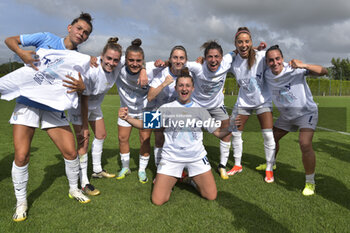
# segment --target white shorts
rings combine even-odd
[[[69,123],[66,118],[64,112],[59,112],[49,111],[43,110],[25,105],[16,102],[16,105],[9,122],[11,124],[23,125],[38,128],[41,124],[41,129],[44,129],[65,126],[69,126]]]
[[[219,120],[221,121],[229,119],[229,116],[224,105],[221,106],[216,108],[211,109],[207,109],[208,112],[210,113],[211,117],[215,118],[215,120]]]
[[[81,112],[80,108],[76,108],[78,109],[70,109],[67,111],[68,115],[68,118],[71,123],[75,125],[82,125]],[[95,109],[91,110],[88,110],[88,121],[95,121],[99,120],[103,118],[103,114],[100,106]]]
[[[188,176],[191,177],[199,175],[204,173],[210,170],[211,168],[209,161],[205,155],[202,159],[194,162],[184,163],[174,162],[166,160],[162,158],[159,164],[157,169],[157,173],[166,175],[178,178],[181,178],[184,168],[186,168],[188,172]]]
[[[315,130],[317,125],[318,119],[318,112],[316,111],[317,112],[310,113],[292,120],[286,120],[280,117],[275,121],[274,126],[277,128],[290,132],[295,132],[299,129],[305,128],[309,128]]]
[[[272,107],[268,107],[254,108],[251,109],[243,108],[238,107],[237,110],[239,115],[251,115],[255,109],[256,115],[259,115],[266,112],[272,112]]]
[[[118,117],[118,125],[124,127],[131,127],[133,126],[126,121]],[[142,120],[143,118],[143,113],[137,114],[129,114],[131,113],[127,114],[133,118]]]

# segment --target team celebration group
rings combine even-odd
[[[276,169],[275,159],[279,149],[279,140],[289,132],[299,130],[299,141],[306,178],[305,185],[302,194],[306,196],[315,194],[315,154],[311,143],[318,119],[318,110],[306,81],[306,75],[327,75],[327,69],[318,65],[306,64],[296,58],[285,64],[282,51],[277,44],[264,51],[266,44],[261,43],[258,48],[253,47],[252,36],[248,28],[240,26],[234,36],[234,51],[224,55],[222,48],[216,41],[209,41],[203,44],[204,56],[195,62],[187,61],[187,50],[181,45],[172,47],[168,61],[145,62],[141,39],[134,39],[124,53],[117,36],[108,40],[99,57],[91,57],[77,52],[77,46],[86,41],[93,29],[91,16],[87,13],[82,13],[67,26],[68,35],[62,38],[47,32],[8,37],[5,41],[6,45],[20,57],[27,65],[0,79],[0,88],[1,98],[9,100],[16,97],[16,105],[10,120],[13,127],[13,137],[15,153],[12,169],[12,177],[17,204],[13,219],[17,222],[27,219],[27,197],[28,169],[31,143],[36,127],[45,130],[64,157],[66,175],[69,183],[69,197],[83,203],[91,202],[88,195],[97,195],[101,192],[90,183],[87,172],[88,164],[89,124],[94,134],[91,147],[93,172],[91,177],[124,179],[131,171],[129,166],[130,154],[129,138],[133,127],[139,128],[140,145],[138,178],[141,183],[148,182],[146,170],[151,154],[150,138],[153,130],[155,136],[154,151],[154,158],[157,169],[157,175],[153,181],[152,202],[156,205],[161,205],[169,200],[173,187],[179,179],[184,178],[197,189],[201,196],[209,200],[216,200],[217,189],[203,142],[202,128],[220,138],[220,162],[217,170],[223,180],[241,172],[243,168],[241,163],[243,147],[242,134],[245,124],[254,111],[260,123],[266,159],[266,163],[258,165],[256,170],[265,170],[265,182],[270,183],[274,182],[273,170]],[[105,95],[115,83],[120,97],[120,108],[118,114],[118,135],[120,155],[122,167],[117,175],[109,173],[101,167],[101,159],[106,132],[101,105]],[[225,111],[223,90],[227,72],[233,72],[239,87],[239,93],[231,116]],[[157,129],[144,128],[143,115],[144,111],[155,111],[162,115],[162,122],[168,122],[168,126]],[[196,124],[188,127],[173,122],[189,117],[202,122],[214,119],[221,126]],[[230,171],[225,170],[232,144],[234,159],[234,166]],[[272,101],[280,112],[279,118],[273,123]],[[21,46],[35,46],[37,51],[24,50]],[[69,123],[71,123],[75,132],[76,142]],[[67,117],[63,111],[67,110]]]

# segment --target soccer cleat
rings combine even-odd
[[[264,164],[260,164],[260,165],[256,167],[256,171],[257,170],[261,171],[266,170],[267,165],[265,164],[267,163],[262,163]],[[276,164],[273,165],[273,170],[276,170]]]
[[[305,186],[304,190],[302,192],[303,195],[306,196],[310,196],[315,194],[315,184],[310,183],[306,183]]]
[[[81,203],[86,204],[84,203],[89,203],[90,201],[90,200],[87,196],[86,197],[80,189],[75,189],[77,190],[69,191],[69,197],[72,199],[74,199],[80,202]]]
[[[99,195],[100,193],[101,192],[97,189],[91,184],[86,184],[85,187],[82,188],[82,190],[85,194],[93,196]]]
[[[265,182],[269,183],[273,183],[274,181],[273,171],[266,171],[265,174],[266,174],[265,178]]]
[[[228,173],[227,171],[227,175],[231,176],[237,173],[243,172],[242,171],[242,166],[239,166],[235,165]]]
[[[126,175],[131,173],[130,169],[126,167],[123,167],[125,168],[121,168],[123,169],[121,170],[116,178],[117,180],[124,179]]]
[[[218,169],[218,173],[219,173],[221,178],[224,179],[229,179],[229,177],[226,171],[226,168],[221,164],[219,164]]]
[[[18,222],[23,221],[27,219],[27,212],[28,208],[27,201],[25,201],[16,205],[16,211],[13,216],[13,221]]]
[[[139,179],[140,183],[144,184],[148,182],[148,179],[145,171],[139,171],[138,174]]]
[[[188,173],[184,170],[183,169],[182,175],[180,179],[178,179],[178,182],[181,182],[179,183],[184,182],[182,181],[188,177]]]
[[[107,170],[102,170],[102,171],[97,173],[93,173],[92,176],[94,178],[113,178],[117,175],[114,174],[111,174],[106,171]]]

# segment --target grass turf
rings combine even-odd
[[[252,116],[243,134],[244,148],[242,161],[243,172],[223,181],[215,171],[219,161],[219,140],[212,135],[205,133],[204,140],[218,188],[218,198],[214,201],[207,201],[201,198],[195,189],[185,184],[176,185],[169,202],[159,208],[150,202],[152,183],[140,184],[137,177],[139,144],[137,132],[134,128],[131,140],[131,158],[130,165],[132,173],[123,180],[107,179],[91,179],[91,183],[101,190],[101,196],[91,197],[92,201],[84,205],[68,198],[68,185],[65,175],[63,158],[43,130],[37,130],[32,143],[29,171],[28,196],[29,207],[28,218],[25,222],[16,223],[11,220],[14,210],[15,200],[11,177],[11,167],[13,159],[12,129],[8,122],[15,103],[0,101],[2,112],[0,119],[0,183],[1,187],[0,210],[0,232],[76,232],[80,231],[97,232],[277,232],[349,232],[348,221],[350,217],[350,136],[318,129],[315,134],[313,143],[317,158],[316,177],[316,196],[304,197],[301,193],[305,179],[297,133],[291,133],[281,139],[274,184],[267,184],[263,181],[264,172],[255,171],[255,166],[264,162],[263,141],[256,116]],[[115,96],[107,96],[102,106],[106,122],[108,135],[105,141],[102,162],[103,166],[107,171],[117,173],[121,166],[118,149],[117,130],[117,108],[120,100]],[[349,133],[350,97],[320,97],[314,99],[320,106],[319,126]],[[153,155],[146,170],[150,179],[156,176]],[[233,106],[235,98],[227,96],[225,100],[227,106]],[[233,165],[232,150],[227,169]],[[91,156],[89,156],[89,174],[92,173]]]

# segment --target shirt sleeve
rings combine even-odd
[[[40,32],[38,33],[30,34],[26,34],[20,35],[20,39],[22,46],[31,46],[40,47],[40,46],[43,40],[44,41],[46,37],[46,33],[44,32]]]

